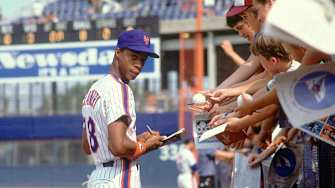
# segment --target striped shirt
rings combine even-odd
[[[136,129],[135,124],[136,118],[134,97],[131,88],[126,84],[121,81],[121,79],[113,75],[108,75],[93,84],[83,100],[82,113],[84,119],[83,128],[85,128],[87,135],[87,139],[89,143],[91,151],[91,155],[93,158],[96,165],[120,158],[114,156],[108,148],[108,125],[114,122],[124,115],[128,118],[128,122],[127,136],[132,140],[136,142]]]

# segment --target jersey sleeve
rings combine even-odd
[[[187,157],[190,168],[191,167],[195,165],[197,164],[195,163],[197,163],[195,158],[192,152],[190,151],[188,152],[187,153]]]
[[[129,124],[131,119],[127,108],[130,108],[126,105],[128,105],[128,99],[126,98],[127,96],[120,91],[118,92],[112,92],[111,96],[105,97],[103,98],[102,103],[103,101],[102,106],[105,118],[106,118],[107,125],[108,125],[114,122],[123,116],[127,117],[128,121],[127,123]]]

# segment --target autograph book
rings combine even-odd
[[[163,143],[165,143],[162,145],[165,145],[181,140],[181,139],[185,133],[185,129],[183,128],[179,130],[166,137],[167,138],[163,139]]]

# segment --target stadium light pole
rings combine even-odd
[[[203,88],[204,66],[203,57],[204,59],[203,48],[204,48],[202,31],[202,27],[203,7],[203,0],[197,0],[197,14],[196,21],[195,40],[195,51],[194,55],[195,57],[194,76],[194,88],[196,91],[204,89]]]

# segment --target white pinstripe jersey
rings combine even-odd
[[[191,174],[192,172],[192,171],[191,167],[196,164],[196,160],[194,154],[188,149],[184,146],[179,152],[176,157],[177,170],[178,170],[180,174],[187,173]]]
[[[136,142],[136,129],[135,124],[136,120],[134,96],[130,87],[121,81],[121,79],[109,74],[93,84],[83,100],[82,109],[82,113],[84,120],[83,127],[85,128],[92,156],[96,165],[113,160],[118,159],[118,157],[115,157],[108,148],[108,125],[123,116],[128,116],[130,123],[127,130],[127,134],[130,139]]]

